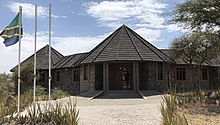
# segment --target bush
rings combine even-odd
[[[21,87],[20,89],[21,93],[22,93],[26,91],[31,85],[32,87],[34,75],[34,70],[33,68],[34,66],[32,62],[24,62],[26,63],[22,63],[20,71],[21,76],[20,77],[21,83],[20,81]],[[13,73],[13,80],[15,84],[15,88],[17,88],[18,78],[18,74],[17,67],[16,67]],[[17,89],[15,91],[17,94]]]
[[[182,116],[181,116],[174,111],[177,109],[179,102],[178,104],[177,94],[175,90],[172,90],[170,95],[166,95],[161,98],[163,98],[163,102],[161,104],[160,110],[162,117],[162,121],[163,125],[188,125],[188,122],[184,115]]]
[[[65,92],[58,88],[54,88],[53,90],[52,88],[52,99],[56,99],[54,100],[68,96],[69,94]]]
[[[2,73],[4,74],[0,74],[0,95],[14,93],[15,85],[13,83],[12,79],[12,75],[10,74]]]
[[[69,99],[67,106],[63,107],[61,104],[57,103],[54,107],[50,107],[46,106],[43,108],[38,104],[34,107],[28,109],[28,115],[26,116],[22,116],[15,119],[15,120],[17,123],[18,124],[42,124],[59,125],[78,125],[79,117],[79,112],[80,111],[76,110],[76,103],[75,103]]]

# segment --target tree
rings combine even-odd
[[[20,78],[21,82],[20,81],[21,87],[21,92],[23,92],[29,87],[33,85],[34,71],[33,67],[34,67],[32,62],[24,62],[21,66],[20,74],[21,74]],[[13,79],[15,83],[15,87],[16,85],[15,90],[16,88],[15,92],[17,93],[17,87],[18,79],[18,75],[17,66],[16,69],[13,74]]]
[[[177,5],[176,9],[174,12],[174,18],[171,20],[178,23],[183,23],[188,27],[192,29],[200,29],[204,28],[207,30],[211,30],[220,28],[220,1],[218,0],[188,0],[183,3]]]
[[[11,74],[1,73],[0,76],[0,95],[3,95],[7,93],[11,93],[14,92],[14,85],[12,81],[12,77]]]
[[[218,53],[220,49],[219,44],[219,39],[218,34],[213,33],[209,32],[194,32],[191,34],[182,36],[182,37],[174,39],[173,43],[171,45],[171,49],[173,53],[174,58],[178,58],[179,57],[185,61],[189,64],[196,63],[199,65],[200,65],[205,62],[209,61],[217,56],[217,52]]]

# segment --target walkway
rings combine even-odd
[[[77,109],[79,109],[79,124],[82,125],[159,125],[160,123],[161,116],[159,110],[160,102],[162,101],[161,96],[162,95],[151,95],[144,98],[146,99],[140,98],[110,99],[103,98],[99,98],[91,100],[90,101],[91,96],[87,92],[86,96],[80,95],[82,96],[72,96],[71,99],[73,100],[77,100]],[[52,104],[55,104],[57,102],[66,104],[65,103],[69,101],[69,98],[64,98],[55,101],[51,101]],[[97,94],[97,92],[93,92],[90,94]],[[44,102],[40,102],[41,104],[45,103],[45,100]]]

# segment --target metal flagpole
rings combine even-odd
[[[51,94],[51,5],[49,2],[49,97],[48,95],[49,100],[49,104],[50,106]]]
[[[35,96],[36,92],[36,76],[37,78],[36,71],[36,48],[37,34],[37,6],[35,3],[35,33],[34,48],[34,86],[33,99],[33,103],[35,107],[35,100],[36,100],[35,98],[36,94]]]
[[[20,63],[21,49],[21,24],[22,12],[22,8],[23,7],[19,6],[19,46],[18,61],[18,100],[17,109],[17,113],[21,112],[20,111]]]

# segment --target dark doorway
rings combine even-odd
[[[148,89],[148,64],[144,62],[140,63],[139,64],[139,81],[140,79],[139,84],[139,88],[140,90],[144,90]]]
[[[96,64],[95,67],[95,90],[103,90],[103,64]]]
[[[116,90],[129,89],[133,89],[133,67],[132,63],[110,63],[109,66],[109,89],[112,90]]]

